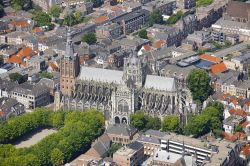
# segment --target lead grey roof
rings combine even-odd
[[[118,84],[122,82],[122,80],[123,72],[121,71],[113,70],[98,68],[82,66],[81,69],[81,71],[78,77],[78,80],[90,80],[103,82],[110,83],[116,83]]]
[[[148,89],[152,88],[157,90],[172,91],[176,91],[175,83],[174,78],[164,77],[157,76],[153,75],[147,75],[144,88]]]
[[[129,137],[134,135],[135,134],[137,130],[132,126],[131,126],[124,124],[115,124],[108,126],[108,128],[106,130],[107,135],[108,134],[121,135],[125,136],[129,136]]]
[[[151,143],[160,145],[161,142],[159,141],[161,140],[155,137],[152,137],[144,135],[142,135],[136,140],[139,142],[147,143]]]

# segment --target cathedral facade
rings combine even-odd
[[[112,124],[117,123],[130,123],[130,114],[138,110],[142,110],[148,114],[160,117],[171,114],[183,115],[185,111],[192,111],[186,108],[193,101],[188,97],[188,93],[177,85],[176,80],[173,78],[147,74],[146,70],[147,64],[139,59],[135,53],[131,53],[129,57],[124,59],[124,64],[123,71],[114,70],[82,66],[79,65],[79,57],[74,52],[70,32],[67,36],[66,53],[61,61],[60,76],[60,91],[56,92],[55,97],[55,110],[79,110],[83,111],[90,108],[94,108],[103,112],[107,121]]]

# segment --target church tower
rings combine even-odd
[[[60,89],[56,90],[54,97],[54,111],[57,111],[61,109],[61,92],[58,90]]]
[[[135,88],[133,87],[141,88],[143,86],[144,80],[144,74],[143,65],[140,60],[135,53],[132,53],[129,58],[125,58],[124,60],[123,79],[126,83],[129,88]]]
[[[63,96],[71,96],[75,88],[75,84],[76,78],[78,75],[80,71],[80,64],[78,55],[75,53],[74,52],[73,46],[72,37],[70,30],[68,30],[67,35],[67,39],[65,55],[61,61],[60,70],[60,89]]]

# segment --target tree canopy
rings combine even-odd
[[[92,32],[87,32],[89,33],[85,33],[82,38],[82,41],[88,43],[89,45],[94,44],[96,43],[97,39],[96,38],[96,34]]]
[[[40,77],[42,78],[46,78],[50,79],[53,78],[53,75],[50,73],[46,71],[44,71],[40,73]]]
[[[214,0],[196,0],[196,6],[199,6],[197,7],[202,6],[207,6],[213,3]]]
[[[84,112],[76,111],[62,111],[54,112],[50,110],[42,109],[36,109],[34,112],[15,117],[1,124],[0,125],[0,148],[0,166],[12,166],[16,165],[21,166],[26,166],[30,165],[35,166],[45,165],[47,166],[62,165],[70,161],[71,159],[88,150],[92,141],[102,134],[104,127],[104,118],[101,112],[93,110]],[[28,148],[20,148],[16,149],[14,146],[9,144],[26,134],[37,129],[48,127],[58,128],[58,132],[50,135],[46,137],[33,146]]]
[[[178,116],[174,115],[167,115],[169,116],[165,116],[163,119],[162,126],[162,130],[165,131],[169,131],[174,132],[178,131],[178,130],[180,127],[180,121]]]
[[[221,116],[220,118],[221,113],[217,108],[210,106],[204,109],[200,115],[196,115],[191,118],[188,122],[184,129],[185,134],[189,135],[191,134],[195,136],[196,137],[198,137],[207,133],[212,130],[212,131],[216,131],[221,130],[222,125],[222,121]]]
[[[193,98],[193,99],[202,103],[207,99],[210,94],[211,94],[212,90],[210,83],[210,77],[207,71],[206,71],[202,69],[192,69],[187,78],[187,86],[190,90],[192,92]]]
[[[12,82],[20,82],[18,83],[22,82],[22,75],[18,73],[12,73],[8,75],[10,76],[9,77]]]
[[[174,24],[180,19],[182,19],[180,18],[184,15],[182,11],[178,11],[177,13],[170,16],[167,21],[167,24]]]
[[[152,117],[148,115],[144,114],[144,112],[142,111],[138,111],[134,114],[132,114],[130,118],[131,118],[131,125],[135,127],[139,130],[145,130],[143,131],[150,129],[159,130],[161,127],[161,120],[157,117]]]
[[[113,143],[109,149],[107,153],[108,153],[108,157],[113,157],[113,155],[116,151],[122,147],[122,145],[121,144]]]
[[[21,10],[26,3],[28,3],[28,0],[11,0],[11,4],[12,8],[14,8],[16,10]]]
[[[83,22],[84,18],[83,19],[82,15],[80,11],[77,11],[69,13],[64,17],[63,24],[63,25],[72,26],[80,23]]]
[[[46,13],[42,11],[38,11],[34,12],[32,19],[36,21],[38,26],[48,26],[50,30],[51,29],[53,28],[53,24],[51,22],[52,20],[50,16]]]
[[[138,32],[138,36],[143,39],[148,39],[147,32],[145,29],[143,29]]]
[[[54,17],[58,18],[59,17],[61,12],[62,12],[62,8],[61,7],[57,5],[53,5],[53,7],[52,5],[49,11],[50,15],[52,15]]]
[[[153,23],[159,24],[163,24],[163,16],[161,14],[160,10],[155,10],[151,13],[150,18],[150,24],[155,24]]]

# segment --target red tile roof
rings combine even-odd
[[[96,18],[95,21],[97,23],[101,23],[106,21],[110,19],[106,16],[100,16]]]
[[[33,51],[32,49],[28,47],[25,47],[21,49],[16,55],[12,55],[8,60],[9,63],[19,64],[20,65],[23,61],[24,58],[30,59],[32,57]]]
[[[55,63],[51,62],[49,65],[53,71],[57,71],[58,69],[57,65]]]
[[[166,41],[165,41],[161,39],[159,40],[158,40],[154,43],[154,47],[157,48],[161,48],[162,46],[162,45],[166,44]]]
[[[238,139],[243,140],[246,138],[246,134],[243,132],[235,132],[234,134]]]
[[[33,29],[32,32],[34,33],[38,33],[42,32],[42,29],[39,27],[37,27]]]
[[[218,63],[222,62],[222,59],[219,58],[208,54],[202,54],[201,56],[200,54],[200,59],[206,60],[211,62]]]
[[[2,117],[6,116],[5,112],[4,111],[0,111],[0,117]]]
[[[29,21],[23,20],[19,21],[13,21],[9,23],[14,26],[18,26],[25,27],[31,25],[27,22]]]
[[[233,142],[237,140],[237,137],[235,135],[228,133],[224,132],[223,134],[223,138],[228,141],[232,141]]]
[[[250,101],[249,101],[245,103],[245,105],[250,106]]]
[[[216,75],[216,74],[225,72],[227,70],[226,66],[223,62],[221,63],[210,66],[211,72],[212,75]]]
[[[241,154],[245,155],[245,156],[249,154],[250,150],[250,144],[248,144],[241,150]]]
[[[245,127],[250,123],[246,121],[241,124],[243,127],[243,128],[247,128]]]
[[[151,46],[148,44],[147,44],[143,46],[145,50],[146,51],[150,51],[151,50]]]
[[[230,108],[229,113],[232,115],[245,116],[243,117],[247,116],[247,114],[244,110],[240,109],[238,109],[234,110],[236,109],[231,109]]]

